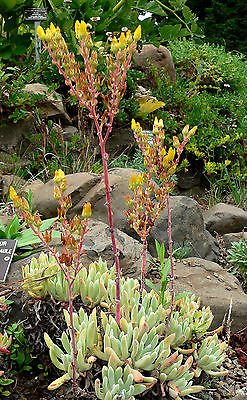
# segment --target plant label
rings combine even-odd
[[[47,19],[47,10],[44,8],[29,8],[25,10],[25,17],[26,21],[43,21]]]
[[[15,250],[17,242],[17,240],[4,239],[0,239],[0,282],[5,282],[11,263]]]

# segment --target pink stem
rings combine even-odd
[[[146,268],[147,260],[147,237],[144,237],[146,238],[142,240],[143,245],[142,250],[142,260],[141,277],[141,284],[140,288],[141,298],[142,296],[145,285]]]
[[[104,143],[101,141],[100,145],[102,157],[103,170],[104,176],[104,180],[106,195],[106,199],[108,216],[110,231],[112,246],[114,257],[116,269],[116,320],[119,325],[120,322],[120,280],[121,272],[119,259],[119,255],[116,243],[114,231],[113,216],[111,203],[110,190],[109,177],[107,161],[107,155]]]
[[[168,250],[170,262],[170,286],[171,300],[170,313],[169,313],[166,325],[166,331],[169,329],[171,317],[174,309],[175,290],[174,285],[174,264],[172,255],[173,251],[172,231],[171,216],[170,197],[168,192],[166,201],[167,205],[168,224],[167,228],[168,244]]]
[[[68,309],[69,313],[70,323],[71,339],[72,347],[73,359],[71,364],[72,366],[72,373],[73,389],[74,395],[77,395],[78,389],[76,373],[76,362],[77,358],[76,339],[75,341],[76,334],[73,317],[73,293],[72,288],[74,280],[73,278],[71,282],[70,271],[68,267],[68,272],[66,278],[66,279],[68,283],[68,289],[69,305]]]

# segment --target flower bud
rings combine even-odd
[[[137,42],[138,41],[141,39],[141,25],[139,25],[136,29],[133,36],[135,41]]]
[[[82,217],[85,218],[90,218],[92,214],[91,203],[87,202],[84,205],[82,212]]]

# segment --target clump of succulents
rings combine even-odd
[[[86,374],[99,359],[104,363],[102,370],[102,382],[98,377],[95,382],[95,392],[99,399],[115,400],[120,398],[134,400],[137,395],[151,389],[158,381],[163,392],[178,400],[189,394],[196,393],[203,390],[203,386],[194,384],[194,378],[199,377],[202,371],[210,375],[219,376],[227,372],[220,367],[225,357],[226,343],[221,343],[216,334],[205,337],[212,321],[212,314],[209,308],[200,307],[200,301],[195,299],[195,295],[188,295],[176,301],[169,328],[167,332],[166,320],[169,313],[170,294],[167,292],[166,308],[160,302],[159,296],[153,291],[140,293],[140,284],[137,280],[130,278],[121,278],[121,317],[119,325],[114,316],[114,282],[112,270],[108,270],[106,263],[101,261],[91,264],[92,271],[84,272],[79,279],[83,278],[85,295],[82,299],[90,295],[90,278],[100,282],[100,276],[103,280],[105,289],[98,293],[98,297],[94,295],[88,303],[93,310],[88,315],[81,307],[78,313],[73,312],[73,321],[76,332],[76,366],[77,378]],[[56,389],[65,382],[72,379],[72,347],[69,312],[65,309],[64,314],[67,326],[67,330],[62,333],[60,340],[62,347],[54,343],[46,332],[45,340],[49,350],[51,359],[54,365],[63,372],[62,376],[49,385],[50,390]],[[97,307],[101,307],[101,311],[96,311]]]

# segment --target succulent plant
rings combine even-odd
[[[225,375],[229,372],[220,367],[226,356],[225,351],[227,347],[227,342],[220,342],[216,333],[212,336],[209,336],[204,339],[203,340],[199,349],[200,350],[195,350],[194,355],[197,365],[195,372],[196,377],[200,376],[201,372],[203,371],[212,376],[221,376]]]
[[[192,339],[195,334],[198,337],[202,336],[207,331],[211,324],[213,319],[213,315],[209,307],[200,308],[200,301],[199,297],[195,302],[195,295],[190,296],[186,296],[182,298],[176,302],[176,311],[171,315],[170,325],[168,333],[175,333],[176,335],[175,339],[172,345],[175,349],[182,345],[186,342]]]
[[[59,271],[59,268],[54,257],[50,254],[48,255],[42,252],[38,258],[32,258],[30,263],[22,267],[23,284],[22,285],[23,289],[33,298],[37,299],[46,297],[48,293],[46,283],[47,279],[55,274]]]
[[[45,286],[47,290],[47,294],[48,294],[53,298],[59,301],[68,302],[69,298],[68,289],[68,283],[65,276],[63,271],[58,269],[57,273],[47,279],[45,283]],[[79,272],[74,281],[72,289],[74,298],[78,296],[79,294],[79,278],[80,272]]]
[[[80,293],[83,302],[94,310],[88,315],[81,307],[78,313],[73,313],[73,325],[76,332],[76,370],[77,378],[91,369],[93,364],[98,358],[105,364],[102,369],[102,383],[98,378],[95,383],[96,394],[99,399],[116,400],[120,398],[134,400],[135,396],[152,387],[159,380],[165,391],[174,399],[179,400],[184,396],[203,390],[203,386],[193,384],[193,378],[199,376],[203,370],[210,375],[222,375],[226,372],[220,368],[223,360],[226,344],[220,344],[217,335],[207,337],[201,341],[201,345],[193,344],[195,337],[200,337],[205,334],[212,321],[212,314],[210,308],[200,307],[200,299],[196,300],[194,295],[184,297],[176,301],[168,332],[166,332],[166,318],[169,313],[170,293],[166,292],[167,300],[165,308],[160,302],[159,296],[153,291],[140,293],[140,284],[136,279],[128,278],[121,278],[121,317],[119,325],[113,315],[115,308],[115,283],[113,269],[108,270],[106,263],[101,261],[91,264],[88,269],[81,267],[74,289]],[[45,333],[45,340],[50,352],[51,359],[55,366],[65,372],[62,376],[50,384],[49,389],[55,389],[68,380],[72,379],[72,365],[73,361],[72,350],[70,314],[64,309],[64,314],[68,330],[61,335],[62,349],[58,346]],[[56,298],[57,294],[65,296],[64,283],[59,281],[62,277],[60,270],[56,275],[49,277],[46,283],[50,293]],[[51,281],[56,291],[56,295],[49,289]],[[97,305],[103,307],[107,312],[102,310],[99,315]],[[189,343],[191,348],[183,346]]]
[[[96,309],[88,316],[81,307],[78,314],[73,312],[74,325],[76,330],[76,344],[77,350],[76,369],[78,376],[91,369],[93,364],[96,360],[96,358],[93,354],[93,348],[101,347],[97,324]],[[66,373],[50,384],[48,388],[50,390],[54,390],[72,378],[72,345],[71,340],[66,332],[62,332],[61,341],[63,348],[63,350],[53,342],[47,333],[44,334],[45,341],[49,349],[50,358],[55,366]],[[64,309],[64,314],[68,329],[70,326],[70,317],[68,311]]]
[[[114,273],[113,269],[109,270],[105,261],[104,263],[100,257],[98,262],[91,263],[88,268],[83,267],[79,273],[79,290],[81,298],[83,303],[90,307],[93,307],[101,303],[106,306],[110,301],[108,297],[108,284],[111,279],[111,287],[115,286]],[[116,291],[114,287],[114,293]]]
[[[182,364],[183,359],[183,355],[176,351],[164,360],[159,370],[159,378],[162,384],[166,383],[167,390],[170,396],[175,399],[179,400],[180,396],[184,396],[192,393],[196,393],[202,391],[205,387],[197,385],[193,386],[193,381],[194,373],[190,370],[193,362],[193,357],[189,356],[184,364]]]
[[[102,367],[102,378],[103,380],[102,385],[99,379],[96,379],[95,384],[95,389],[96,395],[98,399],[105,400],[117,400],[121,398],[123,400],[134,400],[136,395],[143,393],[149,387],[149,383],[150,377],[145,379],[139,372],[137,380],[141,382],[136,384],[134,381],[134,376],[131,369],[128,365],[124,368],[120,367],[114,369],[111,365]]]

